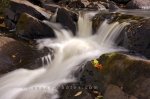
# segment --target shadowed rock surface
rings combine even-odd
[[[150,26],[149,28],[150,20],[148,19],[144,20],[142,20],[134,22],[133,22],[127,27],[126,28],[124,31],[125,32],[124,41],[124,46],[128,49],[139,53],[147,57],[148,58],[150,58],[150,38],[149,40],[150,36]]]
[[[18,41],[12,38],[6,37],[2,37],[1,35],[0,40],[0,74],[3,74],[19,68],[23,68],[34,69],[38,67],[38,65],[33,65],[33,63],[34,63],[36,59],[40,57],[40,55],[36,49],[32,46],[20,41]]]
[[[24,13],[23,13],[20,18],[17,24],[16,31],[17,35],[18,35],[23,38],[28,39],[33,39],[44,38],[55,37],[55,35],[53,29],[51,28],[47,25],[34,17],[28,14]]]
[[[26,0],[10,0],[10,9],[17,14],[20,14],[24,12],[29,14],[41,20],[48,19],[50,18],[51,14],[52,13],[46,10],[45,9],[33,4]]]
[[[150,1],[148,0],[132,0],[127,4],[126,8],[131,9],[150,9]]]
[[[62,8],[60,9],[58,9],[56,20],[56,22],[60,23],[63,27],[70,30],[75,34],[76,32],[76,25],[71,16],[66,9]]]

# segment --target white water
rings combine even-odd
[[[119,34],[119,32],[128,24],[124,23],[120,24],[117,22],[110,24],[107,23],[107,20],[103,22],[98,31],[95,35],[92,36],[91,23],[87,16],[84,16],[84,19],[80,16],[78,24],[79,24],[78,31],[79,29],[77,36],[75,37],[72,36],[71,33],[59,27],[59,31],[58,29],[54,29],[58,37],[57,39],[48,39],[38,40],[39,44],[39,48],[48,47],[52,47],[55,51],[55,57],[53,61],[47,65],[40,68],[36,70],[33,70],[19,69],[5,75],[1,78],[0,79],[0,99],[54,99],[58,98],[58,94],[57,87],[63,83],[73,82],[77,80],[71,74],[72,72],[78,70],[76,69],[80,68],[79,64],[95,58],[97,58],[102,54],[104,53],[118,51],[123,49],[121,49],[117,48],[113,43],[116,38]]]

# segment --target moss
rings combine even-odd
[[[24,30],[29,23],[30,17],[29,19],[28,14],[24,13],[19,17],[21,18],[19,18],[16,28],[17,26],[17,31],[21,31]]]
[[[145,61],[140,59],[135,59],[137,58],[126,55],[118,53],[110,53],[102,55],[99,59],[102,64],[103,64],[103,68],[101,72],[104,76],[106,81],[106,83],[111,83],[117,85],[124,88],[122,89],[124,90],[130,94],[131,93],[133,94],[135,92],[136,88],[136,84],[138,79],[140,79],[140,77],[145,78],[149,78],[150,76],[150,63],[149,61]],[[142,82],[137,82],[139,83],[143,82],[141,81]]]
[[[3,15],[3,11],[10,6],[9,4],[10,0],[0,0],[0,15]]]

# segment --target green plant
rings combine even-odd
[[[9,7],[9,4],[10,0],[0,0],[0,15],[2,15],[4,10],[5,10],[5,8]]]

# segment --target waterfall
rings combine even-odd
[[[114,46],[113,42],[117,37],[120,33],[120,31],[128,24],[126,23],[120,23],[116,22],[109,24],[108,24],[107,20],[104,21],[95,35],[92,35],[92,23],[90,19],[91,14],[86,14],[79,17],[78,27],[79,31],[78,30],[77,36],[73,37],[70,31],[68,31],[55,24],[58,29],[55,28],[54,30],[57,36],[57,38],[53,39],[46,39],[38,40],[39,44],[39,49],[41,49],[45,47],[52,48],[55,50],[55,58],[48,64],[40,68],[35,70],[19,69],[11,72],[7,74],[0,78],[0,99],[56,99],[59,97],[57,88],[62,84],[64,83],[75,82],[76,78],[72,74],[72,72],[78,70],[76,69],[80,68],[79,64],[85,62],[86,62],[92,59],[97,58],[102,54],[104,53],[118,51],[123,50]],[[55,27],[51,22],[47,23],[51,26]]]

